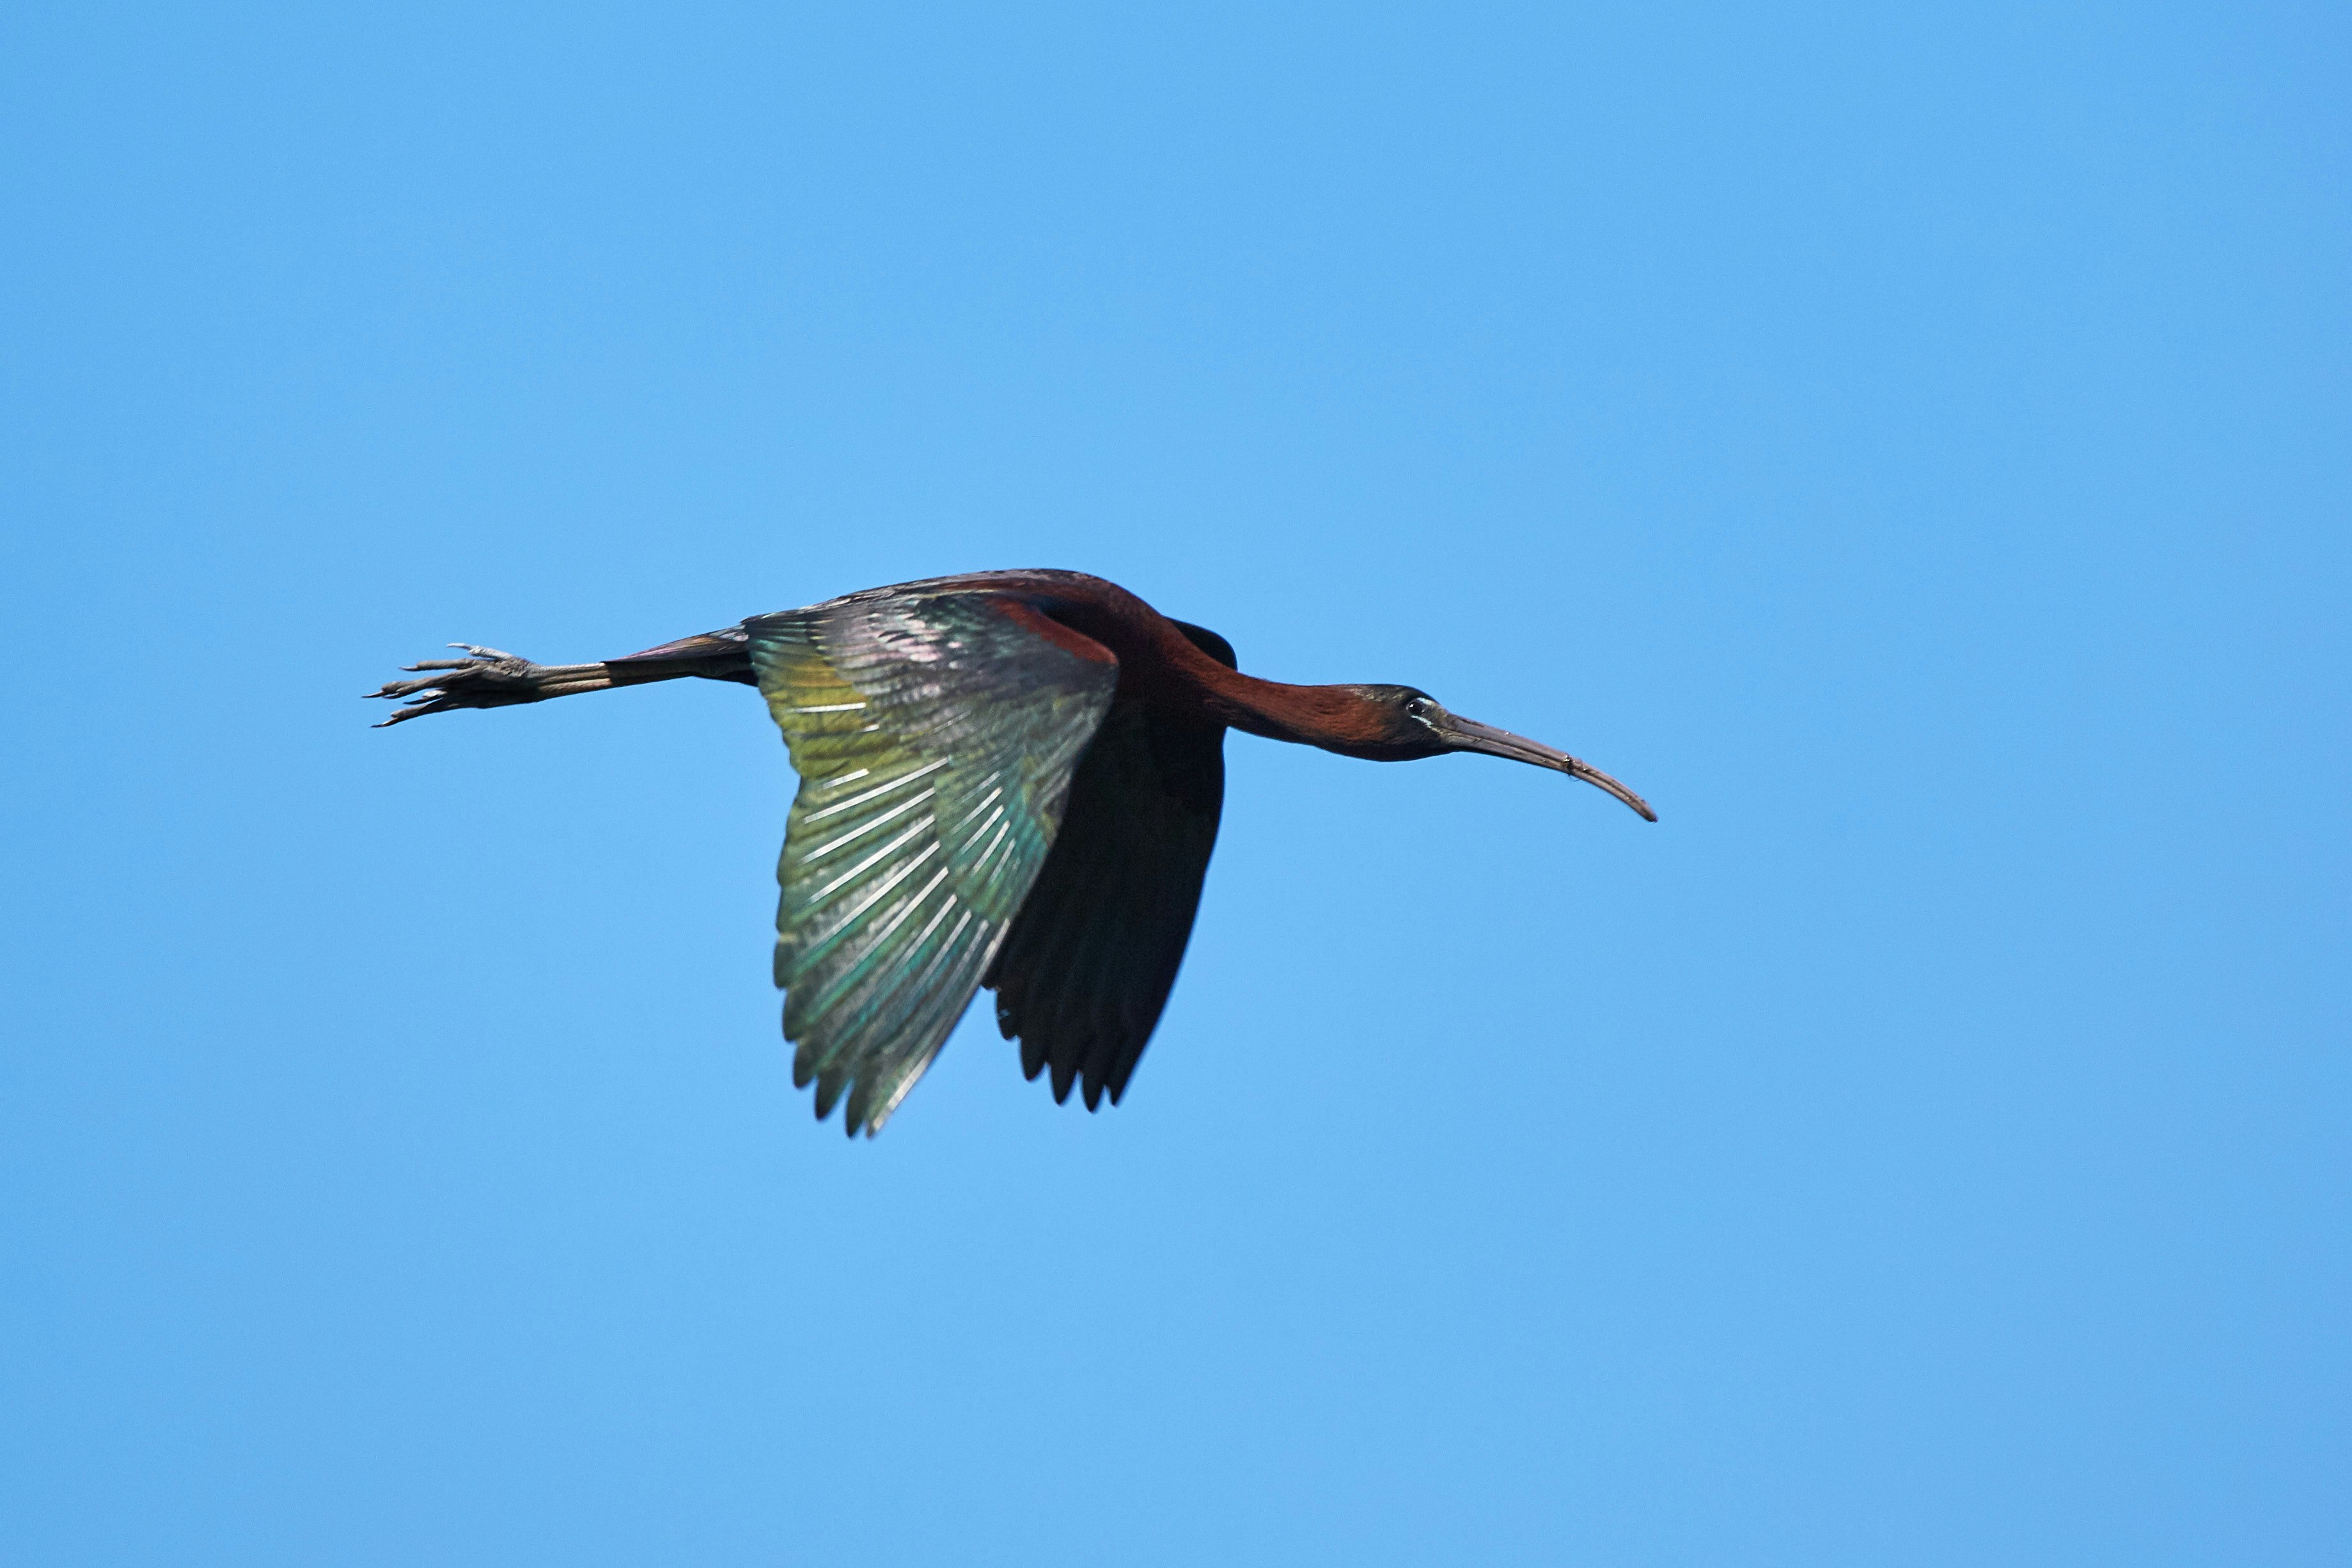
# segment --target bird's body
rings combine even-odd
[[[969,574],[870,590],[594,665],[545,667],[482,647],[373,694],[411,700],[386,723],[455,708],[503,706],[688,676],[752,684],[764,695],[801,777],[781,861],[776,972],[799,1084],[814,1081],[820,1120],[846,1093],[845,1130],[877,1131],[929,1064],[979,986],[993,988],[1002,1033],[1019,1039],[1028,1077],[1049,1070],[1057,1100],[1081,1083],[1088,1109],[1119,1098],[1161,1012],[1188,940],[1223,804],[1223,734],[1227,728],[1384,762],[1472,749],[1553,768],[1597,784],[1653,821],[1648,806],[1612,778],[1554,749],[1456,717],[1410,687],[1288,686],[1241,674],[1224,638],[1163,616],[1119,586],[1077,573],[1039,570]]]

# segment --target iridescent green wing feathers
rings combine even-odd
[[[877,1131],[936,1054],[971,999],[1045,859],[1061,821],[1073,772],[1107,710],[1118,671],[1107,653],[1093,657],[1042,635],[1034,611],[997,595],[882,591],[745,622],[753,669],[801,779],[781,860],[775,982],[785,990],[784,1037],[796,1043],[795,1082],[814,1081],[820,1120],[846,1091],[845,1131]]]

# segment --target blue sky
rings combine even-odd
[[[1535,8],[16,7],[0,30],[0,579],[16,667],[0,692],[8,914],[0,956],[0,1509],[22,1561],[47,1563],[2338,1563],[2352,1548],[2346,723],[2352,28],[2320,5]],[[698,683],[372,731],[358,693],[452,638],[583,660],[909,576],[1030,563],[1093,570],[1232,638],[1246,669],[1294,680],[1397,680],[1594,760],[1657,804],[1657,827],[1556,776],[1474,758],[1383,768],[1234,737],[1224,827],[1184,976],[1123,1108],[1057,1109],[978,1013],[877,1142],[850,1145],[792,1089],[766,973],[786,759],[752,695]]]

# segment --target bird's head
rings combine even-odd
[[[1456,716],[1423,690],[1400,685],[1362,685],[1345,688],[1360,700],[1357,728],[1361,736],[1345,748],[1350,754],[1379,761],[1413,760],[1462,751],[1498,756],[1557,771],[1589,783],[1611,795],[1647,820],[1656,821],[1656,815],[1642,798],[1609,774],[1565,752],[1504,730]]]

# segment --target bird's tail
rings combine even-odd
[[[377,728],[421,716],[454,710],[518,705],[618,687],[691,677],[757,684],[748,658],[746,635],[740,625],[601,663],[546,666],[491,647],[452,643],[467,654],[465,658],[422,661],[404,668],[421,678],[390,682],[366,696],[404,703]]]

